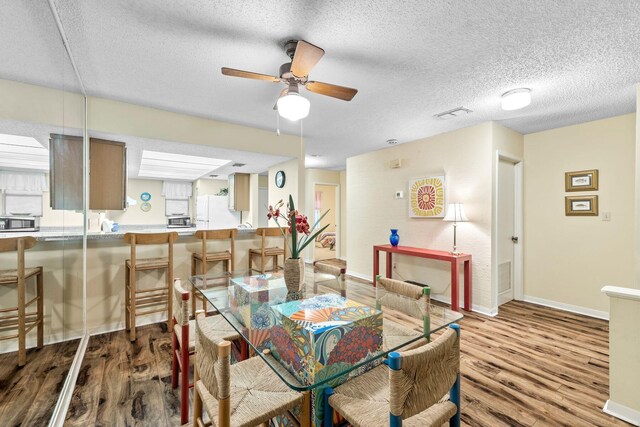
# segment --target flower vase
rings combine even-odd
[[[389,241],[391,245],[395,247],[398,246],[399,241],[400,237],[397,232],[399,231],[396,229],[390,229],[391,233],[389,237]]]
[[[299,292],[304,284],[305,275],[305,271],[304,260],[301,258],[295,259],[289,258],[285,260],[284,269],[284,278],[287,289],[291,292]]]

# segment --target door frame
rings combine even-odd
[[[514,300],[523,300],[523,274],[524,266],[523,247],[524,239],[523,216],[523,161],[521,158],[496,149],[495,155],[494,170],[495,181],[494,182],[494,193],[492,215],[492,230],[491,234],[492,242],[492,260],[491,264],[492,280],[492,294],[491,299],[494,313],[498,314],[498,215],[497,215],[499,203],[499,162],[502,160],[514,164],[514,185],[515,189],[514,200],[514,232],[518,239],[518,244],[514,245],[514,268],[513,275],[514,281],[513,286],[514,296]]]
[[[330,186],[335,187],[335,202],[336,210],[335,214],[336,222],[336,259],[341,259],[341,231],[342,225],[340,211],[341,213],[341,208],[340,203],[341,199],[340,190],[340,184],[335,182],[315,181],[312,184],[312,189],[310,197],[312,210],[315,211],[314,203],[315,201],[315,189],[316,185]],[[308,245],[307,248],[312,247],[311,251],[308,252],[309,256],[308,261],[312,263],[315,261],[315,243]],[[311,212],[309,216],[312,216]]]

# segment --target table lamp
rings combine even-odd
[[[457,251],[456,244],[456,234],[457,222],[464,222],[469,221],[465,213],[464,208],[462,203],[450,203],[448,205],[446,215],[443,220],[446,221],[453,222],[454,237],[453,242],[453,249],[450,253],[453,255],[458,255],[461,253]]]

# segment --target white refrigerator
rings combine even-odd
[[[233,211],[228,208],[228,196],[198,196],[196,202],[196,227],[202,229],[215,229],[234,228],[241,224],[240,212]]]

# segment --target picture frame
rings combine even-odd
[[[586,170],[570,172],[565,172],[565,191],[569,192],[586,191],[591,191],[598,190],[598,169],[593,169],[591,170]]]
[[[598,195],[590,195],[588,196],[565,196],[565,216],[598,216]]]
[[[445,215],[445,175],[437,175],[420,178],[409,181],[409,218],[443,218]]]

